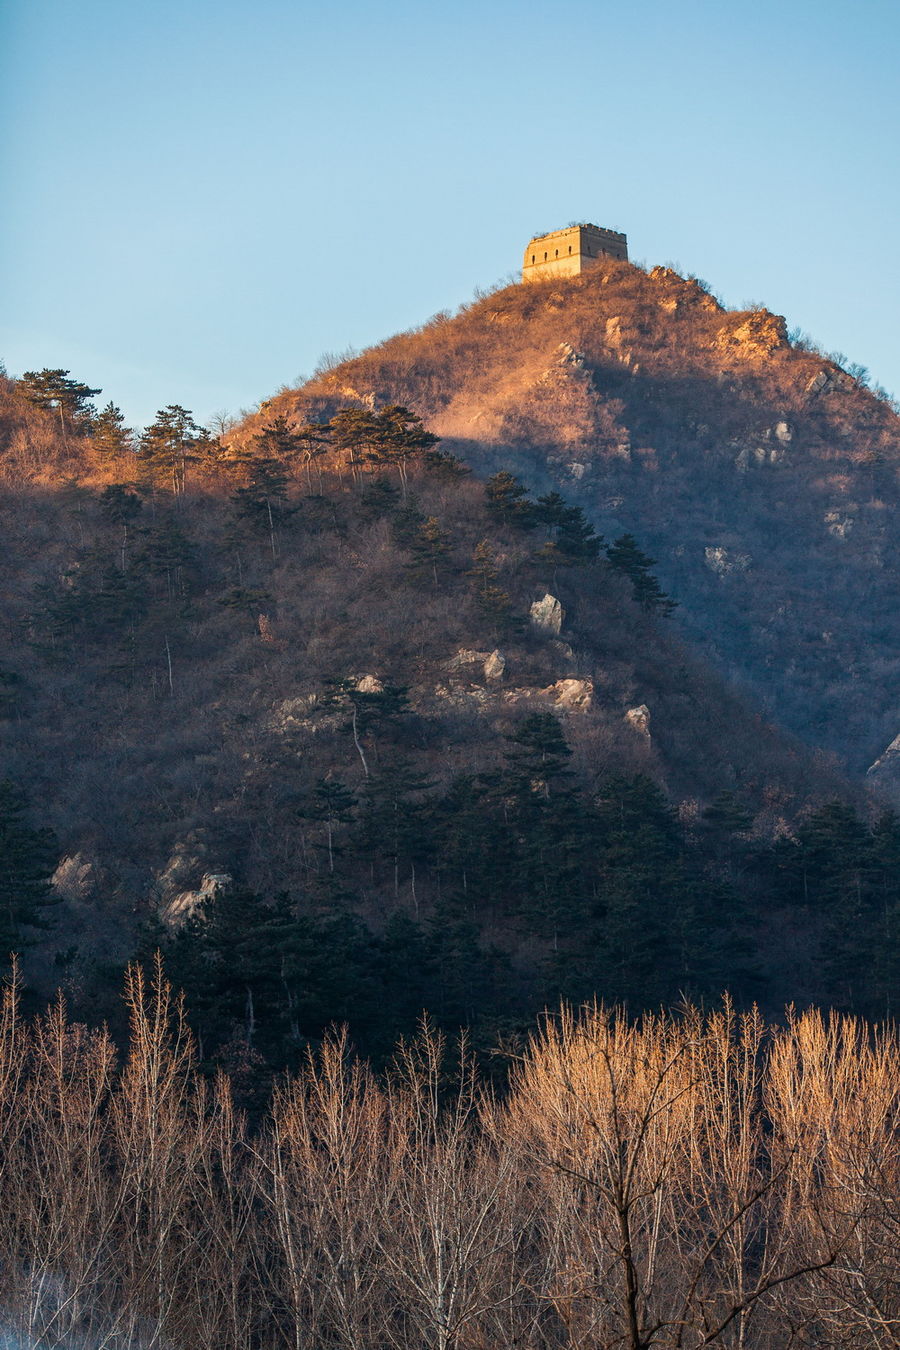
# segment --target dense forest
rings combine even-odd
[[[126,961],[162,950],[171,977],[185,993],[203,1064],[241,1067],[250,1097],[336,1023],[348,1023],[357,1046],[381,1063],[426,1010],[439,1029],[469,1027],[479,1054],[524,1030],[541,1007],[597,995],[636,1009],[731,992],[741,1005],[816,1001],[879,1018],[896,1007],[900,821],[870,804],[834,766],[768,721],[678,635],[681,606],[661,588],[656,564],[630,532],[604,539],[581,508],[555,491],[531,492],[509,467],[481,481],[403,405],[349,406],[300,425],[279,414],[214,435],[173,405],[136,439],[113,404],[96,412],[95,390],[51,369],[5,383],[2,414],[5,443],[3,739],[3,950],[22,949],[28,981],[39,994],[62,984],[77,1016],[122,1028],[117,991]]]

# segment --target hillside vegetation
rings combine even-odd
[[[248,1044],[270,1064],[290,1062],[334,1020],[349,1019],[359,1043],[381,1056],[427,1007],[442,1026],[474,1025],[484,1045],[557,997],[607,996],[645,1005],[729,988],[741,999],[821,998],[878,1014],[897,996],[893,949],[900,826],[891,815],[867,824],[851,786],[825,762],[765,720],[681,640],[651,560],[630,535],[602,540],[580,509],[553,492],[534,497],[507,470],[480,482],[405,408],[344,406],[327,421],[295,425],[273,414],[218,438],[200,429],[185,409],[166,408],[135,446],[114,407],[92,414],[89,390],[55,371],[5,384],[5,402],[3,752],[0,824],[7,860],[3,948],[32,944],[28,977],[47,988],[61,979],[84,1016],[117,1015],[112,991],[127,957],[162,944],[173,976],[187,992],[205,1056],[228,1060]],[[42,407],[43,383],[56,379],[59,406]]]
[[[886,395],[868,388],[865,371],[820,353],[764,307],[726,312],[702,284],[662,267],[646,271],[609,259],[575,279],[507,288],[322,371],[300,389],[283,391],[260,414],[307,415],[352,400],[413,406],[454,451],[486,472],[510,466],[537,491],[554,486],[578,503],[610,538],[631,530],[658,560],[662,585],[680,601],[679,622],[725,672],[761,698],[779,721],[810,743],[834,751],[851,773],[861,775],[900,730],[897,684],[900,610],[896,567],[900,422]]]
[[[899,1050],[895,1033],[873,1035],[864,1024],[808,1013],[772,1030],[758,1016],[684,1009],[679,1017],[647,1016],[637,1025],[595,1007],[549,1019],[512,1060],[510,1087],[501,1099],[486,1089],[465,1046],[458,1055],[428,1026],[378,1076],[337,1036],[282,1083],[249,1129],[224,1075],[212,1087],[198,1072],[191,1038],[167,984],[130,971],[126,991],[131,1026],[128,1058],[121,1064],[108,1033],[70,1024],[61,1005],[29,1025],[8,990],[0,1017],[0,1122],[2,1313],[6,1339],[37,1346],[169,1346],[176,1350],[311,1350],[329,1344],[364,1350],[474,1350],[515,1344],[549,1350],[699,1350],[703,1347],[888,1349],[900,1310],[896,1232]]]

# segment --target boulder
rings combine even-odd
[[[496,682],[503,679],[507,663],[505,656],[497,648],[488,655],[483,665],[483,671],[485,679],[491,682]]]
[[[650,710],[644,703],[626,711],[624,719],[629,726],[649,743],[650,739]]]
[[[468,666],[486,662],[491,654],[485,651],[479,651],[472,649],[459,649],[454,657],[446,663],[446,670],[455,671]]]
[[[532,626],[539,630],[554,636],[559,636],[564,618],[564,611],[560,601],[549,593],[545,593],[542,599],[533,603],[530,608],[530,619]]]
[[[567,678],[558,681],[541,692],[546,696],[551,697],[557,707],[571,711],[585,712],[590,710],[593,700],[593,683],[588,679]]]
[[[383,692],[384,688],[383,682],[377,677],[372,675],[367,674],[358,678],[356,685],[358,692],[374,694]]]

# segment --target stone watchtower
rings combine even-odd
[[[535,237],[531,240],[525,252],[522,281],[531,281],[578,275],[588,267],[595,264],[605,255],[627,261],[627,240],[624,234],[586,223],[571,226],[548,234]]]

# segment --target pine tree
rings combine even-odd
[[[297,444],[301,455],[306,473],[308,491],[312,493],[311,468],[315,463],[318,478],[319,492],[322,488],[322,476],[319,462],[331,447],[332,429],[328,423],[309,422],[302,425],[296,433]]]
[[[607,560],[612,567],[623,574],[631,581],[634,598],[645,610],[667,616],[671,614],[677,606],[677,602],[668,597],[662,590],[657,579],[650,571],[656,562],[640,550],[633,535],[626,533],[617,539],[606,551]]]
[[[49,882],[58,858],[56,841],[51,831],[44,828],[34,829],[28,822],[28,803],[24,793],[8,779],[0,782],[0,963],[4,963],[8,954],[34,941],[34,935],[26,930],[43,930],[49,926],[46,910],[57,902]]]
[[[310,798],[301,809],[301,815],[309,819],[322,822],[325,827],[329,874],[333,874],[335,858],[342,851],[335,842],[335,833],[337,826],[349,823],[353,817],[353,809],[357,802],[355,795],[339,779],[323,778],[318,780]]]
[[[157,413],[156,419],[144,432],[140,439],[140,459],[154,472],[166,477],[170,481],[173,495],[181,495],[185,490],[187,466],[209,450],[211,442],[208,433],[195,422],[191,413],[179,405],[169,405]]]
[[[120,483],[107,486],[100,495],[100,512],[107,521],[120,527],[122,531],[121,552],[121,570],[126,571],[127,559],[128,528],[141,512],[143,504],[141,496]]]
[[[474,580],[477,604],[485,618],[490,621],[496,632],[508,631],[511,626],[512,608],[509,594],[501,587],[497,585],[498,573],[494,551],[488,540],[481,540],[475,548],[471,567],[468,574]]]
[[[486,504],[489,514],[505,525],[523,529],[531,529],[536,522],[535,505],[530,499],[527,490],[520,480],[507,471],[503,470],[489,478],[485,488]]]
[[[112,462],[122,459],[134,449],[134,431],[126,425],[124,416],[120,409],[111,402],[92,419],[90,431],[92,445],[105,461]]]
[[[28,401],[41,408],[57,414],[65,440],[69,432],[80,434],[90,431],[95,414],[92,405],[92,399],[102,391],[69,378],[69,370],[44,368],[39,372],[25,372],[19,382],[19,388]]]
[[[367,457],[375,463],[391,465],[397,469],[404,498],[407,490],[407,473],[410,460],[432,450],[440,439],[425,429],[421,418],[403,406],[394,404],[386,407],[375,417],[376,434]]]
[[[277,557],[276,538],[276,522],[284,522],[291,512],[288,503],[288,480],[282,460],[268,457],[256,457],[250,461],[247,483],[233,493],[231,499],[237,515],[252,526],[268,533],[273,562]]]
[[[415,570],[430,572],[435,589],[438,587],[438,565],[446,558],[449,551],[450,536],[441,527],[440,522],[436,516],[430,516],[419,525],[412,547]]]

